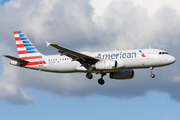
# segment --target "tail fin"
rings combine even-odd
[[[16,43],[19,56],[21,59],[26,58],[32,58],[30,59],[37,58],[42,58],[42,55],[29,40],[21,31],[14,31],[14,35]]]

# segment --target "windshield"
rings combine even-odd
[[[162,54],[167,54],[170,55],[166,52],[159,52],[160,56]]]

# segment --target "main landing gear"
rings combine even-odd
[[[104,85],[105,81],[103,80],[103,76],[107,75],[105,74],[107,73],[101,73],[101,77],[98,81],[98,82],[100,85]]]
[[[155,76],[153,73],[153,67],[150,67],[151,75],[150,75],[153,79]]]
[[[90,72],[86,74],[86,76],[88,79],[92,79],[93,77],[93,76]]]
[[[107,73],[101,73],[101,77],[98,81],[98,82],[100,85],[104,85],[105,81],[103,80],[103,76],[107,75],[105,74]],[[92,79],[93,77],[92,73],[88,72],[86,75],[86,76],[88,79]]]

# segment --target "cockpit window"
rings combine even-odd
[[[160,56],[162,54],[167,54],[168,56],[168,53],[166,52],[159,52]]]

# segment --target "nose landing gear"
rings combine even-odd
[[[150,74],[151,78],[155,78],[155,75],[153,73],[153,67],[150,67],[151,75]]]
[[[153,74],[149,75],[153,78],[156,76]]]

